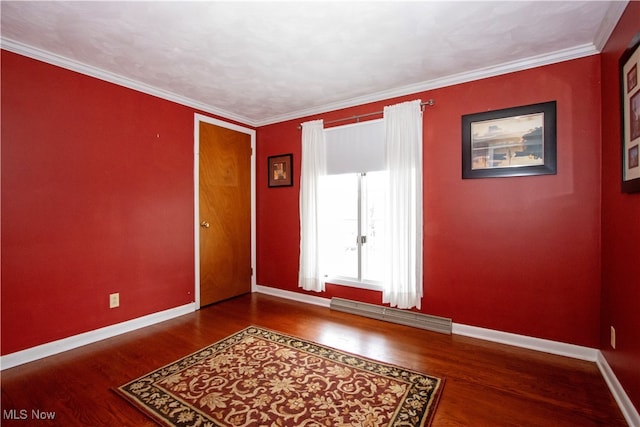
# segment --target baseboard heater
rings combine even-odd
[[[360,315],[366,317],[404,325],[423,329],[448,334],[452,334],[452,323],[451,319],[382,306],[349,300],[333,297],[329,306],[333,310]]]

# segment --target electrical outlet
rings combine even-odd
[[[109,295],[109,306],[110,308],[114,308],[119,307],[119,293],[114,293]]]
[[[616,335],[615,328],[612,326],[611,325],[610,332],[610,343],[612,348],[615,349],[616,347]]]

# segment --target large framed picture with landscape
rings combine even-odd
[[[556,152],[556,101],[541,103],[466,115],[462,115],[462,178],[474,178],[509,177],[556,174],[557,169]]]
[[[640,32],[631,44],[631,47],[623,53],[620,59],[621,98],[622,146],[622,191],[626,193],[640,192],[640,161],[639,157],[640,137],[640,87],[639,80],[640,58]]]

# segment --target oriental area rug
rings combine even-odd
[[[214,344],[119,387],[115,391],[151,418],[162,425],[175,426],[266,426],[322,426],[327,427],[428,426],[431,420],[444,384],[442,379],[333,349],[322,345],[257,327],[251,326]]]

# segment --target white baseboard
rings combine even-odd
[[[535,350],[568,357],[595,362],[599,351],[595,349],[525,336],[493,330],[453,323],[453,328],[452,333],[481,339]],[[326,307],[330,307],[331,300],[327,298],[319,297],[270,287],[261,285],[255,285],[254,291],[260,293],[274,296],[305,303]]]
[[[480,339],[588,361],[595,362],[620,408],[629,426],[640,427],[640,415],[617,379],[602,353],[596,349],[488,329],[453,323],[451,333]],[[185,305],[124,322],[13,353],[0,357],[0,370],[6,369],[69,350],[183,315],[196,311],[195,302]],[[254,285],[252,291],[299,302],[330,308],[331,299],[320,297],[259,285]]]
[[[631,401],[612,370],[603,354],[599,352],[597,360],[597,365],[603,377],[623,414],[629,426],[636,427],[640,427],[640,414]]]
[[[600,350],[592,348],[532,337],[471,326],[453,323],[451,333],[519,347],[596,363],[629,426],[634,427],[640,427],[640,417],[636,409],[606,361]],[[253,289],[257,292],[305,303],[329,307],[330,299],[314,296],[258,285]]]
[[[634,427],[640,427],[640,415],[626,393],[600,350],[591,348],[531,337],[453,323],[453,333],[485,340],[544,352],[592,362],[596,363],[610,391],[615,399],[629,426]]]
[[[587,361],[596,362],[600,350],[581,346],[543,339],[477,327],[454,323],[453,322],[452,333],[456,334],[509,345],[573,358]]]
[[[186,314],[191,313],[195,311],[195,302],[181,306],[155,313],[120,323],[62,339],[6,355],[0,357],[0,370],[3,370],[86,345],[167,320]]]
[[[280,289],[261,285],[257,285],[252,289],[256,292],[282,298],[324,307],[329,307],[331,300],[327,298],[319,297]]]

